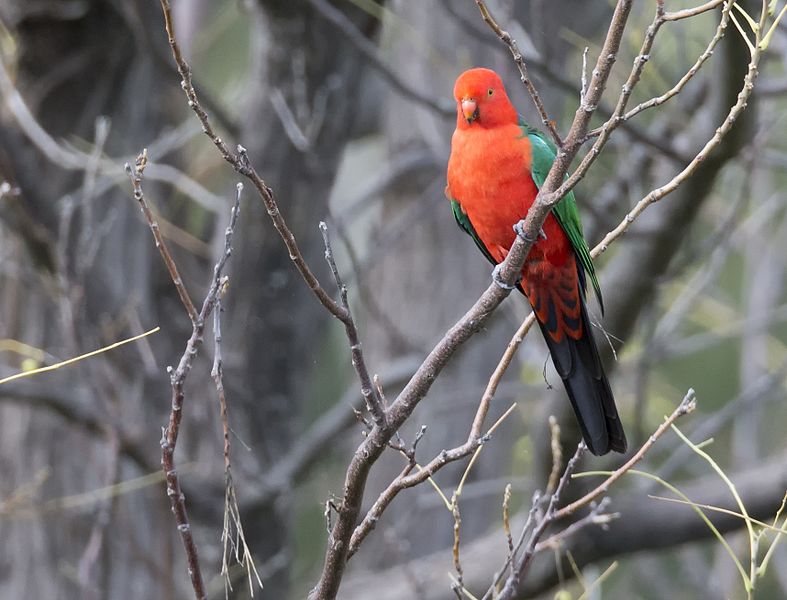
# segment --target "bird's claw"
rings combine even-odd
[[[496,264],[492,272],[492,278],[493,282],[501,288],[508,291],[515,289],[518,282],[513,284],[506,283],[502,278],[500,273],[501,269],[501,264]]]
[[[523,222],[519,220],[513,227],[514,232],[524,241],[531,244],[535,244],[539,239],[547,240],[547,236],[542,227],[541,229],[540,227],[538,237],[535,239],[531,238],[525,231],[523,226]]]

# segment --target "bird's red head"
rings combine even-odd
[[[485,128],[517,123],[518,116],[506,93],[502,80],[494,71],[484,68],[475,68],[466,71],[457,78],[454,89],[454,95],[457,102],[457,128],[467,128],[473,126]]]

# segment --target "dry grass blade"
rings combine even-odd
[[[161,327],[156,327],[141,334],[109,345],[98,349],[51,365],[17,373],[13,375],[0,379],[0,385],[22,378],[34,376],[43,373],[55,370],[112,350],[119,347],[133,342],[158,332]]]

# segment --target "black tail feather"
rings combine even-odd
[[[626,439],[609,383],[602,367],[583,297],[581,312],[583,335],[581,339],[575,340],[565,335],[559,343],[553,340],[543,324],[539,323],[556,368],[563,381],[586,443],[590,451],[596,455],[604,455],[610,451],[625,452],[627,447]]]

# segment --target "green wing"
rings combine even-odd
[[[457,201],[451,199],[450,201],[453,214],[458,225],[470,236],[486,258],[493,264],[497,264],[493,257],[478,236],[470,220]]]
[[[584,272],[589,276],[603,314],[603,302],[601,292],[588,246],[583,234],[582,226],[573,191],[569,191],[553,208],[552,212],[567,235],[579,260]],[[536,185],[540,188],[544,182],[556,156],[556,149],[553,143],[542,133],[520,119],[520,124],[524,135],[528,136],[531,144],[531,174]],[[581,278],[584,288],[584,277]]]

